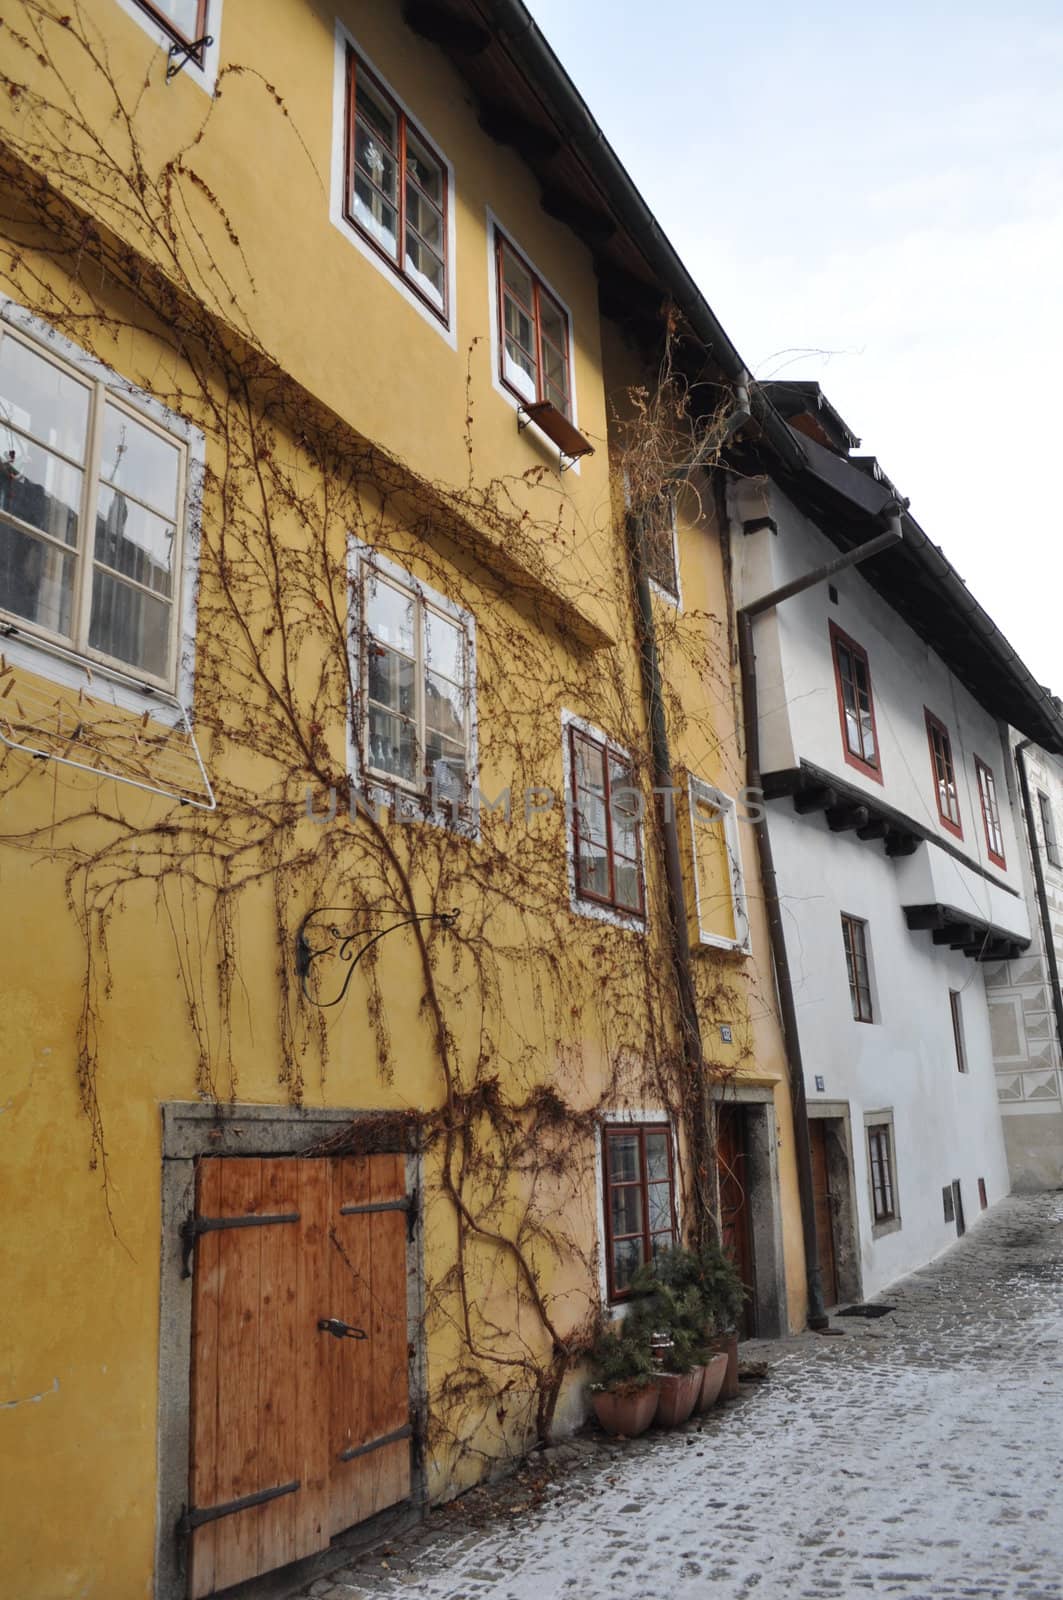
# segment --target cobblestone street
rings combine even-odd
[[[899,1284],[884,1298],[896,1311],[878,1320],[838,1319],[844,1337],[811,1336],[742,1347],[743,1360],[768,1359],[771,1375],[685,1433],[656,1434],[631,1444],[581,1440],[554,1452],[550,1476],[528,1505],[509,1494],[474,1530],[448,1507],[383,1555],[380,1549],[304,1590],[314,1600],[415,1596],[430,1600],[680,1600],[877,1595],[1054,1600],[1063,1595],[1063,1501],[1060,1484],[1063,1395],[1063,1195],[1004,1201],[938,1262]]]

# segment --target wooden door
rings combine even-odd
[[[834,1201],[830,1186],[827,1146],[828,1131],[824,1120],[814,1119],[809,1121],[814,1211],[818,1256],[824,1305],[829,1308],[838,1304],[838,1291],[834,1233]]]
[[[292,1158],[204,1158],[198,1164],[194,1245],[190,1506],[182,1525],[189,1542],[189,1595],[195,1600],[325,1548],[333,1534],[410,1495],[410,1443],[406,1303],[407,1209],[404,1156],[383,1155],[315,1160]]]
[[[748,1190],[749,1163],[747,1154],[745,1117],[741,1109],[733,1106],[719,1106],[717,1112],[717,1156],[719,1175],[721,1218],[721,1243],[736,1265],[747,1293],[738,1331],[741,1337],[751,1337],[755,1331],[754,1266]]]

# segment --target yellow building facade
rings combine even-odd
[[[5,913],[0,1139],[7,1208],[0,1587],[23,1600],[215,1593],[467,1487],[583,1417],[587,1343],[649,1249],[689,1234],[700,1210],[743,1239],[758,1331],[801,1326],[806,1308],[790,1107],[743,768],[726,552],[712,455],[688,472],[681,456],[739,404],[727,371],[716,368],[712,418],[652,405],[672,343],[661,307],[675,295],[614,158],[565,140],[575,94],[533,29],[522,43],[469,5],[443,11],[250,0],[105,0],[82,11],[2,0],[0,344],[0,879]],[[632,579],[630,513],[636,501],[673,785],[655,798],[645,628]],[[684,1031],[667,839],[680,847],[683,923],[700,1041]],[[728,1124],[722,1182],[713,1137]]]

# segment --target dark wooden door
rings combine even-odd
[[[197,1176],[191,1403],[190,1508],[184,1525],[189,1547],[189,1595],[195,1600],[325,1548],[333,1534],[410,1495],[410,1434],[407,1348],[405,1159],[401,1154],[314,1160],[290,1158],[203,1158]],[[366,1335],[338,1337],[318,1326],[329,1319]]]
[[[838,1291],[834,1233],[834,1201],[830,1186],[827,1146],[828,1131],[823,1120],[815,1119],[809,1122],[815,1226],[824,1305],[829,1308],[838,1304]]]
[[[717,1112],[717,1155],[719,1174],[721,1217],[721,1240],[723,1247],[732,1258],[747,1289],[747,1296],[738,1330],[741,1337],[750,1337],[755,1333],[754,1268],[748,1185],[749,1165],[746,1142],[746,1120],[741,1108],[721,1105]]]

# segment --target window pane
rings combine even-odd
[[[441,212],[422,195],[413,184],[408,184],[407,189],[407,220],[425,242],[437,256],[443,254],[444,246],[443,221]]]
[[[594,844],[581,841],[577,865],[577,880],[579,888],[604,898],[609,898],[609,878],[607,857],[603,850]]]
[[[599,747],[590,743],[577,734],[573,738],[576,782],[580,788],[604,796],[604,751]]]
[[[615,1290],[619,1291],[626,1288],[642,1263],[643,1247],[641,1238],[624,1239],[613,1242],[613,1282]]]
[[[370,574],[366,585],[367,607],[367,619],[370,632],[379,641],[412,656],[414,652],[414,603],[412,598],[393,587],[375,574]]]
[[[430,781],[434,789],[444,798],[459,800],[464,797],[466,782],[466,763],[464,747],[430,732],[426,736],[426,764]]]
[[[57,548],[19,531],[0,520],[0,606],[31,622],[35,622],[51,631],[69,636],[72,628],[72,608],[77,558],[65,554]]]
[[[563,313],[550,299],[545,292],[540,292],[540,313],[543,336],[561,353],[562,357],[567,356],[567,324]]]
[[[465,731],[464,710],[464,692],[445,679],[440,678],[432,673],[425,673],[425,715],[426,729],[437,733],[459,743],[463,743]]]
[[[583,843],[598,845],[603,852],[607,847],[607,821],[604,801],[598,796],[580,791],[578,803],[578,821],[579,837]]]
[[[176,513],[179,476],[179,453],[176,447],[110,404],[105,407],[100,475],[105,481],[147,503],[173,522]]]
[[[391,710],[412,718],[415,707],[415,666],[409,659],[371,642],[368,654],[368,686],[370,699]]]
[[[638,1184],[610,1187],[611,1223],[613,1236],[641,1233],[643,1225],[642,1200],[642,1190]]]
[[[663,1183],[649,1185],[648,1192],[649,1226],[652,1233],[666,1232],[670,1230],[672,1221],[670,1185]]]
[[[189,42],[195,42],[197,37],[198,9],[198,0],[152,0],[155,9],[169,19],[175,27]]]
[[[533,306],[533,290],[531,277],[509,248],[503,244],[502,251],[503,281],[506,288],[522,302],[529,314]]]
[[[355,96],[357,121],[362,124],[362,130],[367,141],[373,143],[379,153],[394,155],[398,150],[397,123],[395,113],[385,99],[378,94],[366,75],[358,71],[356,75],[356,87]],[[395,199],[394,186],[388,188],[390,196]],[[367,166],[366,170],[372,172],[372,168]]]
[[[424,615],[425,635],[425,664],[435,672],[457,684],[464,684],[464,635],[461,629],[436,613],[426,609]]]
[[[653,1182],[666,1181],[670,1179],[668,1146],[669,1136],[665,1133],[646,1133],[645,1142],[648,1181]]]
[[[172,575],[175,528],[156,515],[112,489],[101,487],[97,511],[95,559],[162,595],[169,596],[172,591]]]
[[[444,302],[444,271],[441,259],[430,249],[421,243],[412,229],[407,228],[405,267],[407,276],[433,301],[442,308]]]
[[[84,477],[83,472],[0,423],[0,509],[70,545],[76,545]]]
[[[434,160],[409,127],[407,133],[407,171],[416,181],[420,189],[434,202],[436,207],[442,208],[444,183],[442,170],[438,162]]]
[[[415,733],[411,723],[370,706],[369,711],[369,760],[371,767],[411,783],[417,780],[417,751]]]
[[[396,210],[361,176],[355,176],[354,214],[357,221],[392,257],[397,258],[398,251],[397,242],[398,231]]]
[[[614,864],[615,902],[622,908],[637,912],[641,911],[640,874],[636,864],[617,859]]]
[[[12,337],[5,335],[0,340],[0,424],[8,422],[18,429],[31,433],[43,443],[79,461],[84,461],[89,410],[90,389]],[[0,442],[5,430],[0,425]]]
[[[607,1142],[609,1178],[612,1182],[637,1181],[639,1177],[639,1144],[638,1135],[634,1133],[609,1134]]]
[[[93,575],[92,609],[89,640],[93,648],[157,677],[166,677],[169,666],[169,637],[171,610],[170,604],[132,587],[97,567]]]

